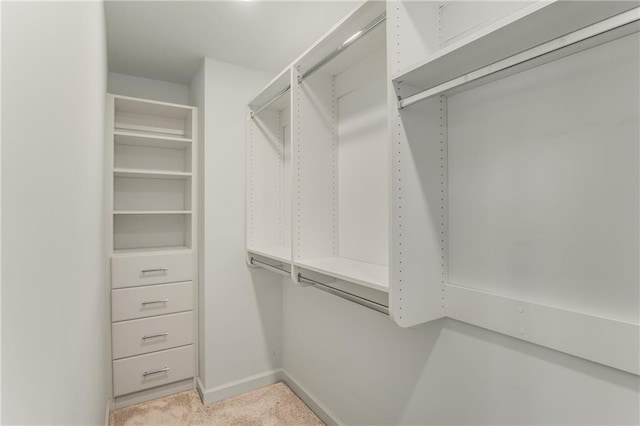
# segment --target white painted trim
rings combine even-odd
[[[282,370],[281,372],[283,381],[323,422],[328,426],[340,426],[345,424],[338,419],[334,414],[329,411],[325,405],[320,402],[304,388],[290,375],[286,371]]]
[[[111,398],[107,398],[106,400],[105,407],[105,415],[104,424],[105,426],[109,426],[110,414],[112,407],[112,402]]]
[[[283,381],[283,373],[281,369],[275,369],[260,373],[235,381],[209,389],[205,389],[199,377],[197,383],[197,389],[204,404],[210,404],[219,401],[268,385]]]
[[[114,401],[114,409],[122,408],[144,402],[160,398],[182,392],[188,391],[194,388],[193,378],[189,378],[184,380],[173,383],[120,396],[116,397]]]
[[[446,316],[461,321],[570,354],[581,358],[600,363],[635,374],[640,376],[640,366],[638,362],[640,337],[640,324],[631,323],[572,311],[565,309],[502,296],[474,289],[448,284],[446,288]]]
[[[328,426],[341,426],[345,424],[329,411],[325,405],[320,402],[290,375],[282,369],[274,369],[257,374],[210,389],[206,389],[198,376],[197,380],[197,384],[196,388],[202,401],[206,405],[242,394],[255,389],[282,381]]]

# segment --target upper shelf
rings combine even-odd
[[[196,108],[186,105],[181,105],[120,96],[114,96],[114,130],[130,131],[167,136],[190,138],[192,130],[192,119]]]
[[[341,21],[294,62],[294,65],[302,77],[316,71],[332,75],[337,75],[357,64],[377,50],[384,49],[386,45],[386,3],[381,1],[367,1]]]
[[[145,178],[168,179],[179,179],[177,180],[186,179],[192,177],[192,173],[172,171],[154,170],[132,169],[114,168],[114,177],[137,178]]]
[[[290,105],[289,96],[284,96],[290,88],[291,79],[290,76],[290,68],[287,68],[268,84],[249,104],[251,110],[256,113],[266,109],[282,110],[286,108]]]
[[[594,2],[584,1],[556,0],[549,2],[537,2],[483,29],[440,50],[428,58],[393,77],[394,83],[403,85],[419,91],[433,90],[432,96],[468,82],[471,79],[462,77],[478,70],[560,38],[594,24],[638,7],[637,2],[623,1]],[[568,41],[561,40],[557,47],[567,47]],[[439,91],[433,89],[441,85],[445,87]],[[443,84],[458,79],[455,84]],[[576,42],[589,38],[590,34],[585,34],[582,40]],[[487,74],[496,71],[488,69]],[[536,59],[535,55],[528,59]]]
[[[160,148],[175,149],[184,149],[192,145],[192,139],[184,137],[162,135],[133,131],[116,130],[114,133],[114,140],[116,144],[125,145]]]
[[[117,95],[114,97],[115,103],[115,111],[118,113],[124,113],[146,115],[171,119],[187,119],[195,108],[191,106],[143,99]]]
[[[305,269],[364,286],[387,293],[389,292],[389,285],[388,281],[389,277],[388,267],[350,259],[338,257],[330,257],[332,258],[311,259],[294,261],[296,265]]]

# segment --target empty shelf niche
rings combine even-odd
[[[191,178],[179,178],[153,175],[148,176],[143,173],[114,172],[114,213],[143,211],[154,212],[161,212],[165,211],[172,212],[191,212]]]
[[[114,214],[114,234],[113,239],[115,252],[123,252],[144,251],[150,249],[162,249],[173,250],[181,248],[191,248],[191,223],[192,219],[190,214],[160,214]]]
[[[249,129],[247,141],[248,163],[247,175],[248,195],[248,218],[247,247],[248,251],[282,262],[291,262],[291,93],[290,89],[291,71],[287,69],[269,84],[249,105],[250,112],[248,122]]]
[[[167,139],[152,137],[145,137],[133,136],[128,132],[114,132],[114,168],[119,171],[130,171],[134,173],[146,172],[151,175],[155,172],[160,174],[164,173],[168,176],[172,175],[176,177],[190,175],[192,170],[192,145],[191,140],[171,138]]]
[[[193,109],[185,106],[123,97],[115,97],[115,130],[127,132],[134,134],[151,135],[174,137],[190,138],[192,129],[192,117]]]
[[[385,4],[381,2],[368,2],[344,21],[328,36],[301,58],[295,68],[299,74],[294,96],[296,120],[299,124],[294,136],[295,181],[297,186],[294,190],[294,262],[298,267],[388,293],[388,196],[387,97]]]

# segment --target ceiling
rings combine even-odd
[[[200,1],[108,1],[105,2],[109,71],[162,80],[176,83],[189,84],[200,66],[202,57],[207,57],[226,62],[277,73],[285,67],[344,16],[357,6],[360,1],[260,1],[256,0]]]

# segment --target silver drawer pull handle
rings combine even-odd
[[[163,333],[152,335],[147,335],[142,337],[142,340],[151,339],[153,338],[164,337],[168,336],[170,334],[167,332],[163,332]]]
[[[168,303],[169,301],[169,299],[162,299],[164,300],[150,301],[143,302],[140,304],[144,305],[155,304],[164,303]]]
[[[170,269],[168,268],[156,268],[158,269],[153,269],[141,270],[142,275],[143,274],[157,272],[161,272],[165,273]]]
[[[143,373],[143,377],[148,377],[146,376],[162,373],[167,372],[171,369],[168,367],[164,367],[166,368],[158,369],[159,370],[146,371]]]

